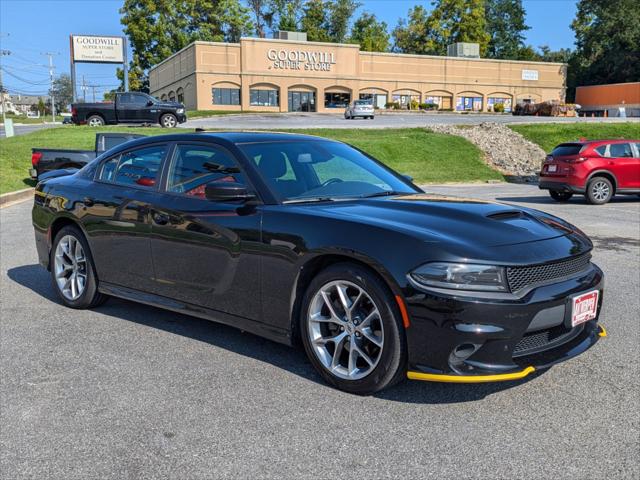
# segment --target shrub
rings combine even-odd
[[[410,106],[409,104],[411,110],[418,110],[419,106],[419,102],[416,100],[412,99],[410,102]]]
[[[400,105],[399,102],[389,102],[385,103],[385,109],[391,109],[398,110],[400,109]]]
[[[503,113],[504,111],[504,104],[502,103],[498,103],[493,105],[493,111],[497,113]]]

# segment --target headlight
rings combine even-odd
[[[441,262],[427,263],[410,273],[410,277],[420,285],[461,290],[494,291],[504,292],[508,291],[505,272],[503,267],[487,265],[447,263]]]
[[[180,114],[184,113],[184,108],[178,108],[176,111],[176,113]]]

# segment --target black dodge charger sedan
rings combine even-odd
[[[370,394],[404,378],[453,382],[478,382],[518,379],[584,352],[606,333],[597,323],[602,304],[603,272],[591,262],[592,243],[580,230],[565,221],[539,211],[497,203],[428,194],[360,150],[336,141],[294,134],[233,132],[178,134],[134,140],[110,150],[74,174],[43,181],[37,185],[32,217],[40,263],[51,271],[52,284],[65,306],[91,309],[111,295],[221,322],[289,345],[301,342],[312,364],[329,384],[352,393]]]

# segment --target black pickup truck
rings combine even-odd
[[[187,119],[184,105],[177,102],[164,102],[144,93],[136,92],[120,92],[115,94],[115,102],[91,103],[75,103],[71,105],[72,120],[74,124],[87,124],[91,126],[101,126],[107,124],[132,123],[148,123],[159,124],[163,127],[170,128],[176,127],[180,123],[184,123]]]
[[[116,146],[133,139],[143,137],[146,135],[123,133],[97,133],[96,137],[94,150],[69,150],[38,148],[32,148],[32,168],[28,171],[32,179],[39,179],[42,174],[48,171],[72,168],[79,169],[102,153]]]

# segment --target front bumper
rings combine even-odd
[[[579,355],[595,344],[603,335],[604,329],[597,324],[602,305],[604,279],[602,271],[596,265],[592,265],[578,276],[558,283],[534,288],[520,298],[510,295],[495,295],[491,298],[480,298],[477,294],[472,296],[414,289],[406,299],[412,324],[406,331],[409,357],[408,377],[412,379],[451,382],[487,382],[523,378],[536,370],[544,369]],[[573,297],[592,290],[599,290],[598,317],[571,329],[571,309]]]
[[[176,116],[178,123],[184,123],[187,121],[187,117],[186,113],[182,113],[184,114],[176,114]]]

